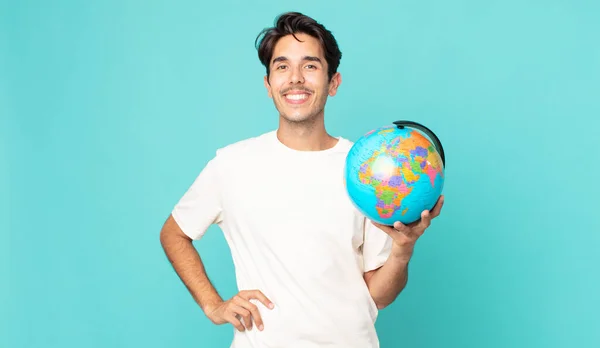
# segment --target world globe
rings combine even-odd
[[[377,223],[390,226],[399,221],[404,224],[409,224],[420,220],[422,211],[433,209],[443,190],[445,175],[445,156],[441,142],[431,130],[423,125],[412,121],[396,121],[391,125],[371,130],[356,141],[347,154],[344,171],[344,182],[348,196],[356,208],[369,219]]]

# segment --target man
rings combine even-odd
[[[421,221],[408,227],[398,223],[393,226],[375,225],[359,213],[347,198],[342,177],[345,156],[353,143],[343,138],[330,136],[324,127],[324,108],[328,97],[335,95],[342,81],[338,68],[341,54],[333,34],[311,18],[298,13],[286,13],[278,18],[274,27],[264,30],[259,36],[258,55],[267,72],[263,82],[279,113],[279,129],[219,149],[172,211],[161,232],[161,243],[175,270],[207,317],[215,324],[231,323],[236,328],[231,348],[264,347],[306,348],[317,347],[379,347],[374,324],[378,311],[393,302],[407,282],[408,265],[416,241],[441,210],[443,196],[431,212],[423,212]],[[233,257],[239,293],[231,299],[223,300],[208,279],[200,257],[191,242],[200,239],[211,224],[218,224],[224,233]]]

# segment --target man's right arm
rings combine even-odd
[[[250,300],[257,299],[270,309],[273,305],[260,290],[243,290],[225,302],[210,282],[199,254],[192,244],[192,240],[199,240],[211,225],[218,224],[222,221],[223,206],[221,200],[222,193],[220,182],[222,176],[218,168],[219,161],[215,158],[208,162],[186,192],[173,209],[163,226],[160,233],[160,241],[166,255],[175,271],[205,315],[215,324],[221,324],[230,323],[240,331],[253,326],[253,319],[259,330],[262,329],[262,320],[257,306]]]
[[[167,257],[176,272],[196,302],[208,316],[223,300],[209,280],[200,256],[192,244],[192,239],[185,234],[174,219],[172,215],[169,215],[160,232],[160,242]]]
[[[185,234],[171,214],[160,231],[160,242],[172,266],[196,302],[201,308],[207,317],[215,324],[221,324],[230,323],[240,331],[252,328],[254,322],[259,330],[263,330],[263,322],[257,306],[250,301],[256,299],[263,303],[267,308],[273,309],[273,303],[259,290],[247,290],[241,291],[229,300],[224,301],[209,280],[199,254],[194,247],[191,238]]]
[[[192,244],[192,239],[183,232],[171,214],[170,214],[160,232],[160,242],[166,255],[177,274],[208,319],[217,325],[230,323],[240,331],[252,328],[254,322],[259,330],[263,330],[263,323],[257,306],[249,301],[256,299],[263,303],[267,308],[273,309],[273,303],[259,290],[243,290],[227,301],[223,300],[208,278],[200,256]]]

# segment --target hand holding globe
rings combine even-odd
[[[391,256],[398,258],[403,258],[406,263],[411,257],[414,246],[417,240],[425,231],[430,225],[432,220],[440,214],[444,201],[444,196],[441,195],[433,209],[431,211],[427,210],[422,213],[419,221],[406,225],[398,221],[392,226],[383,225],[375,222],[372,223],[391,237],[394,243],[392,247]]]

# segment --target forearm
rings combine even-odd
[[[205,313],[208,309],[215,306],[223,301],[219,294],[211,283],[207,275],[200,256],[189,239],[176,235],[171,235],[167,233],[162,233],[160,239],[165,253],[176,272],[196,302]]]
[[[392,303],[406,286],[408,279],[408,261],[403,259],[392,256],[390,256],[383,266],[382,266],[371,274],[367,280],[367,286],[372,297],[378,308],[381,309]]]

